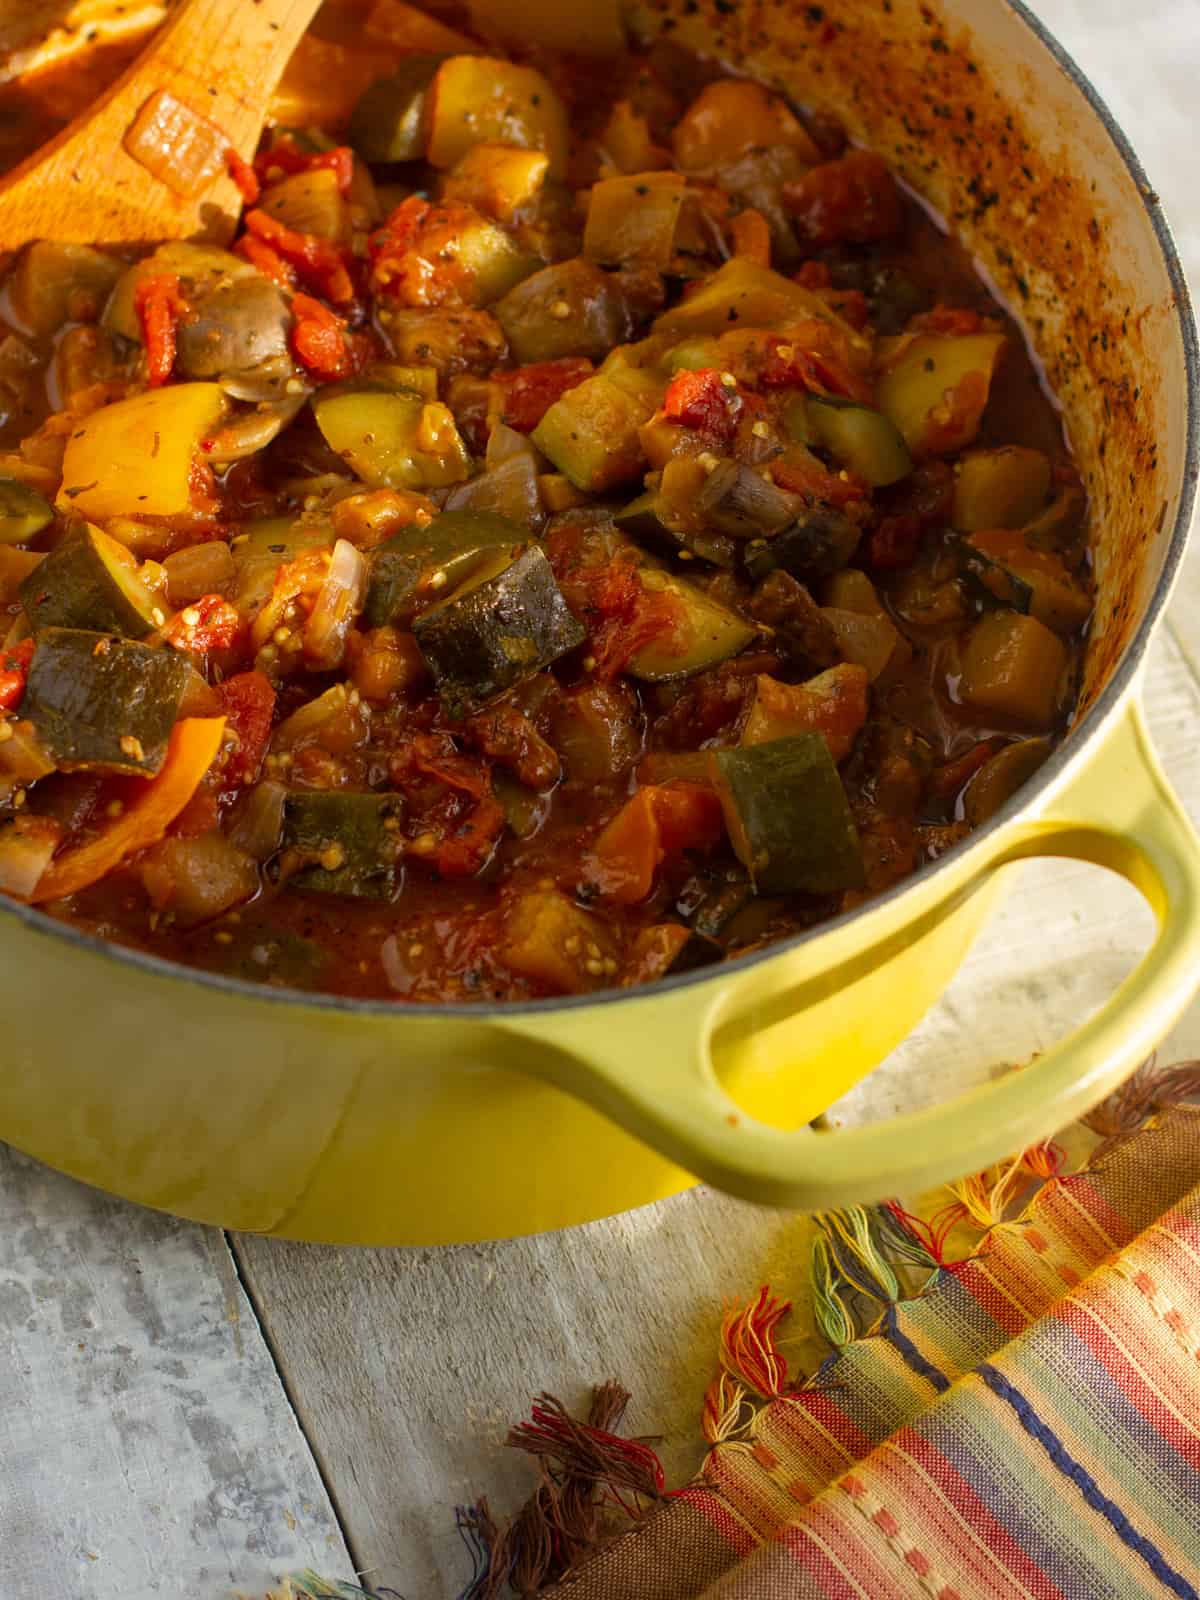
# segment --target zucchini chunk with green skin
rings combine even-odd
[[[856,403],[815,396],[807,396],[807,417],[815,442],[829,451],[840,465],[873,487],[883,487],[899,481],[913,471],[913,462],[906,444],[893,423],[879,411]]]
[[[756,893],[831,892],[864,887],[865,879],[861,845],[842,783],[823,737],[810,732],[742,749],[711,752],[712,771],[734,850],[751,875]]]
[[[885,355],[876,390],[879,407],[899,431],[913,456],[919,459],[950,454],[970,444],[976,436],[989,396],[992,377],[1007,340],[1003,334],[980,333],[959,336],[923,335],[898,337],[893,353]]]
[[[152,592],[142,583],[124,547],[96,528],[89,526],[65,539],[22,583],[18,594],[32,628],[59,627],[91,630],[100,633],[117,633],[129,638],[143,638],[163,622],[164,612]]]
[[[417,616],[412,631],[434,678],[443,705],[452,717],[459,718],[479,708],[583,642],[587,633],[568,608],[543,550],[533,545],[514,556],[500,551],[450,596]]]
[[[472,146],[486,142],[544,151],[550,159],[549,175],[554,179],[566,177],[569,135],[565,107],[547,79],[538,70],[492,57],[455,54],[440,64],[431,84],[430,130],[426,158],[437,168],[452,168]]]
[[[622,388],[601,372],[568,391],[549,408],[531,435],[533,443],[575,487],[589,493],[601,493],[630,480],[644,469],[645,459],[638,431],[653,411],[651,404]]]
[[[187,658],[174,650],[156,648],[101,632],[49,627],[39,634],[19,715],[28,719],[61,770],[96,769],[146,777],[155,775],[164,763],[169,738],[192,670]]]
[[[656,682],[691,676],[737,654],[759,635],[757,628],[726,607],[711,599],[702,589],[686,580],[651,565],[640,570],[641,583],[648,590],[661,592],[672,602],[673,626],[668,635],[645,644],[630,657],[626,669],[629,675],[643,681]]]
[[[236,538],[231,546],[235,575],[234,603],[244,616],[253,619],[271,597],[275,578],[280,566],[310,551],[333,548],[335,536],[331,526],[319,523],[296,522],[288,518],[267,518],[250,524],[245,532]]]
[[[312,398],[312,410],[318,426],[327,443],[372,488],[422,489],[444,487],[465,481],[470,476],[470,458],[449,409],[417,393],[376,384],[330,385]]]
[[[490,308],[502,328],[516,363],[529,364],[575,356],[599,359],[628,337],[632,325],[626,300],[616,281],[593,263],[578,257],[546,267],[526,278]]]
[[[471,510],[444,511],[423,529],[411,527],[385,541],[370,554],[370,575],[363,620],[372,628],[391,624],[406,626],[422,605],[436,600],[460,587],[485,560],[499,552],[512,552],[529,542],[528,531],[495,514]]]
[[[870,343],[832,310],[819,296],[783,275],[743,257],[734,257],[701,283],[696,290],[658,318],[653,325],[655,333],[677,339],[706,334],[721,335],[735,328],[774,329],[814,318],[835,325],[848,339],[850,348],[869,357]]]
[[[837,573],[853,559],[861,536],[861,529],[841,512],[827,508],[815,508],[769,539],[756,539],[745,545],[742,551],[743,564],[749,576],[757,581],[780,569],[800,581],[809,581]]]
[[[965,533],[1022,528],[1044,509],[1051,486],[1050,460],[1041,451],[1018,446],[1007,446],[992,450],[971,451],[964,456],[956,470],[951,521],[953,527]]]
[[[639,542],[668,554],[688,553],[724,569],[731,569],[736,563],[737,543],[727,535],[712,532],[687,515],[661,489],[648,491],[614,514],[614,524]],[[671,467],[696,467],[699,482],[704,480],[704,469],[695,461],[682,459],[671,463]]]
[[[634,264],[665,268],[673,255],[675,233],[685,192],[685,180],[680,173],[656,171],[604,179],[596,183],[591,191],[583,240],[584,254],[589,259],[612,265]]]
[[[341,791],[291,791],[284,804],[283,842],[285,850],[295,852],[305,864],[286,879],[289,887],[356,898],[385,900],[393,898],[399,886],[402,842],[399,828],[405,811],[402,798],[395,794],[362,793]]]
[[[33,537],[50,523],[53,517],[53,509],[43,497],[18,480],[9,478],[0,478],[0,544],[8,545],[23,542]]]
[[[405,58],[394,73],[371,83],[356,102],[348,127],[348,140],[358,155],[368,162],[404,162],[418,160],[424,156],[428,140],[428,94],[434,78],[446,56],[432,53],[416,53]]]

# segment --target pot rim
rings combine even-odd
[[[957,867],[968,854],[981,848],[1033,799],[1055,785],[1094,748],[1129,691],[1173,589],[1189,535],[1200,474],[1200,341],[1183,264],[1158,196],[1122,127],[1086,74],[1024,0],[1000,0],[1033,34],[1058,68],[1082,94],[1103,127],[1135,185],[1156,238],[1173,296],[1174,315],[1183,347],[1188,425],[1179,504],[1163,567],[1145,613],[1078,737],[1061,743],[1035,775],[994,816],[951,849],[877,897],[802,932],[713,967],[662,978],[645,987],[522,1001],[412,1003],[394,999],[355,998],[284,988],[215,973],[107,941],[66,924],[33,907],[0,896],[0,915],[14,917],[29,930],[148,976],[175,980],[234,997],[321,1012],[397,1020],[438,1019],[483,1022],[510,1017],[540,1016],[640,1000],[732,978],[841,929],[857,917],[884,909]]]

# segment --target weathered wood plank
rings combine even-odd
[[[235,1586],[262,1590],[282,1573],[311,1564],[345,1577],[351,1569],[333,1512],[221,1233],[123,1204],[0,1147],[0,1592],[6,1600],[150,1600],[154,1596],[219,1600]]]

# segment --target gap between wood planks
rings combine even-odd
[[[255,1318],[265,1346],[270,1356],[280,1387],[308,1449],[315,1469],[323,1487],[344,1545],[356,1576],[360,1578],[367,1576],[336,1487],[322,1451],[309,1429],[290,1382],[257,1289],[243,1259],[238,1237],[229,1230],[221,1230],[236,1275]]]

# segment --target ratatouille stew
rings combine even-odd
[[[459,50],[411,52],[364,92],[344,126],[273,126],[251,166],[227,153],[246,204],[231,247],[172,242],[136,259],[98,248],[32,243],[10,266],[0,307],[0,889],[100,937],[207,969],[296,988],[411,1001],[529,998],[643,983],[784,938],[891,886],[988,818],[1041,763],[1067,724],[1091,601],[1084,498],[1056,414],[1016,328],[954,245],[869,151],[851,147],[837,126],[665,44],[603,72],[502,58],[467,40]]]

